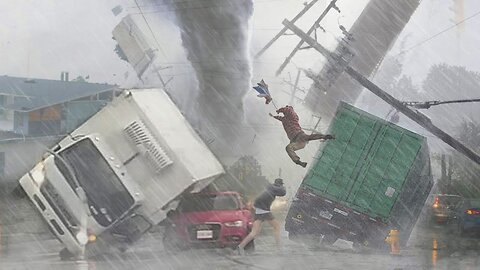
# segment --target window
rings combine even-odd
[[[60,152],[59,156],[65,160],[71,167],[78,181],[83,188],[87,196],[89,205],[94,218],[103,226],[107,226],[114,222],[130,209],[134,203],[134,200],[121,181],[105,159],[90,139],[84,139]],[[55,157],[55,163],[73,189],[77,187],[68,169],[62,161]]]
[[[186,196],[182,199],[180,203],[179,208],[181,212],[199,212],[203,211],[226,210],[234,210],[239,209],[239,205],[237,203],[236,197],[232,195],[220,194],[221,195],[211,194],[194,194]]]

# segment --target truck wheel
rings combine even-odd
[[[75,255],[71,253],[68,249],[64,248],[59,252],[59,256],[61,260],[69,260],[73,258],[74,258]]]
[[[27,197],[27,195],[23,188],[19,183],[12,191],[12,193],[14,196],[18,198],[22,198],[22,199]]]

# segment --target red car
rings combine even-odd
[[[192,247],[203,247],[207,246],[216,247],[233,247],[240,243],[243,238],[250,232],[253,221],[252,215],[250,211],[243,201],[239,193],[235,192],[218,192],[214,193],[200,193],[190,194],[181,199],[176,210],[170,212],[168,219],[169,221],[165,231],[163,241],[166,249],[184,249]],[[253,248],[253,241],[245,248]]]

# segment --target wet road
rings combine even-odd
[[[59,244],[55,240],[32,234],[21,234],[2,237],[2,248],[0,258],[0,269],[90,269],[242,269],[393,269],[480,269],[480,238],[476,236],[459,237],[452,232],[451,226],[446,226],[417,226],[413,232],[407,248],[403,249],[400,255],[391,255],[386,252],[341,250],[333,247],[313,247],[290,241],[284,237],[284,246],[281,251],[277,251],[273,244],[271,233],[266,229],[256,241],[256,251],[252,254],[244,257],[233,255],[229,249],[208,249],[192,250],[172,254],[165,251],[162,246],[160,233],[146,235],[135,247],[123,253],[104,255],[81,262],[73,261],[62,261],[58,259]]]

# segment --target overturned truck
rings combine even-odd
[[[341,239],[361,245],[377,248],[385,247],[385,239],[391,230],[398,230],[400,243],[405,246],[433,184],[430,165],[429,151],[426,138],[367,113],[341,101],[329,128],[329,134],[336,134],[336,140],[328,141],[323,144],[295,196],[288,213],[285,226],[292,240],[315,239],[331,243]]]
[[[76,257],[95,254],[99,251],[115,247],[123,249],[165,218],[167,205],[176,200],[185,192],[199,191],[225,173],[222,165],[190,125],[166,93],[160,89],[138,89],[125,91],[118,97],[53,147],[36,166],[18,181],[55,235],[65,247],[59,254],[63,257]]]

